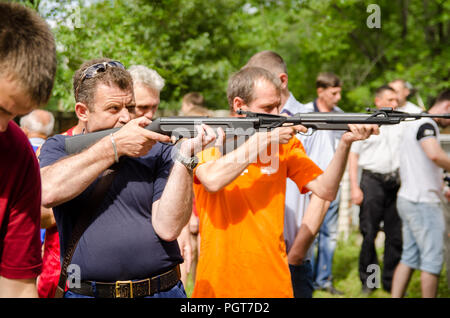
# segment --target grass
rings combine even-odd
[[[313,298],[391,298],[389,293],[380,288],[368,296],[361,293],[361,283],[359,277],[358,265],[360,249],[361,235],[355,231],[349,236],[348,240],[339,240],[337,248],[335,252],[333,267],[334,284],[336,288],[344,293],[344,295],[336,296],[326,292],[320,291],[314,292]],[[420,271],[414,271],[406,293],[406,298],[421,298]],[[444,265],[440,277],[437,298],[450,298],[450,291],[447,284],[446,270]],[[382,267],[382,263],[383,247],[379,247],[376,251]]]
[[[358,231],[352,232],[347,240],[339,239],[334,258],[333,268],[334,286],[345,294],[338,296],[322,291],[315,291],[313,297],[316,298],[390,298],[390,294],[381,288],[378,289],[368,296],[361,293],[361,285],[359,277],[358,267],[361,237]],[[408,286],[406,298],[421,298],[420,275],[420,271],[415,271]],[[437,298],[450,298],[450,290],[447,285],[446,268],[445,263],[440,276]],[[188,276],[187,283],[185,287],[187,296],[190,297],[193,290],[193,282],[190,276]],[[382,268],[382,263],[383,247],[378,247],[377,252]]]

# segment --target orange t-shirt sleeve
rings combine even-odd
[[[296,138],[292,138],[292,141],[288,144],[290,147],[287,154],[288,158],[287,165],[288,163],[288,177],[296,183],[302,194],[307,193],[309,190],[305,186],[311,181],[318,177],[323,172],[307,155],[301,142]]]

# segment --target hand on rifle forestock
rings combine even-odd
[[[375,124],[348,124],[349,130],[351,130],[343,134],[342,139],[348,143],[352,143],[352,142],[360,140],[364,140],[370,137],[371,134],[378,135],[379,133],[379,126]]]

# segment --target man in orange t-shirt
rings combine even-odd
[[[267,132],[258,132],[250,137],[243,145],[223,156],[220,147],[210,148],[199,154],[199,164],[195,170],[194,190],[200,223],[200,255],[197,270],[197,276],[192,297],[250,298],[259,297],[293,297],[292,289],[283,234],[284,210],[286,182],[287,176],[295,181],[302,193],[313,191],[310,205],[319,205],[334,199],[344,170],[349,149],[353,141],[367,138],[370,134],[378,132],[378,127],[373,125],[349,125],[350,131],[343,136],[334,158],[324,173],[307,157],[300,141],[293,137],[297,131],[307,132],[304,126],[283,127]],[[255,112],[277,114],[280,104],[280,80],[265,69],[254,67],[246,67],[232,76],[229,81],[227,93],[230,106],[234,112],[238,109]]]

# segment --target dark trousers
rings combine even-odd
[[[368,270],[368,266],[372,264],[379,265],[375,247],[375,241],[377,234],[380,229],[380,222],[384,222],[385,241],[384,254],[384,265],[381,279],[383,287],[386,291],[390,291],[394,271],[401,258],[402,246],[401,222],[396,207],[396,200],[399,184],[392,182],[387,182],[378,176],[367,171],[363,171],[360,186],[364,194],[364,199],[360,208],[360,230],[363,236],[363,240],[359,260],[359,271],[362,284],[370,288],[366,284],[370,278],[373,283],[373,270]]]
[[[291,273],[291,280],[293,288],[294,298],[312,298],[313,293],[314,289],[313,284],[313,272],[311,263],[308,259],[307,261],[300,265],[293,265],[289,264],[289,268]]]

